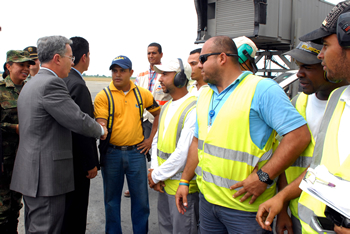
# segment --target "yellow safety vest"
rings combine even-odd
[[[161,110],[160,117],[159,116],[160,121],[158,127],[158,134],[157,153],[158,165],[161,166],[170,156],[175,150],[179,140],[182,129],[187,115],[196,105],[196,97],[190,95],[180,106],[172,118],[164,136],[164,123],[169,106],[169,105],[172,102],[170,101],[165,104]],[[165,191],[171,195],[175,195],[182,175],[182,171],[176,174],[172,177],[165,181]],[[199,191],[194,177],[190,182],[189,193],[193,193]]]
[[[301,175],[310,164],[311,164],[312,158],[313,153],[315,145],[315,141],[309,128],[309,131],[311,135],[311,141],[308,146],[304,151],[291,166],[287,169],[285,171],[286,176],[288,184],[289,184]],[[306,121],[306,108],[308,99],[308,95],[304,94],[305,93],[300,93],[299,95],[293,98],[292,103],[293,105],[297,110],[304,118]],[[298,203],[299,197],[294,199],[289,202],[289,207],[291,211],[292,215],[299,219],[298,214]]]
[[[338,143],[338,131],[341,117],[346,103],[339,100],[341,95],[348,86],[344,86],[333,91],[328,101],[326,109],[321,124],[319,132],[317,136],[317,141],[315,146],[313,158],[311,166],[313,168],[318,165],[325,165],[331,174],[350,181],[350,173],[349,169],[350,165],[350,157],[348,157],[344,163],[340,166],[339,160]],[[321,202],[304,192],[303,191],[300,197],[298,206],[299,216],[302,226],[302,233],[320,233],[315,231],[314,224],[312,217],[315,216],[324,216],[325,204]]]
[[[272,145],[275,131],[272,132],[265,146],[262,150],[257,147],[251,139],[249,117],[251,104],[257,84],[263,78],[249,74],[242,80],[231,94],[223,105],[209,131],[208,126],[208,116],[211,100],[213,93],[213,89],[204,89],[198,100],[197,107],[198,137],[198,154],[199,162],[195,171],[197,175],[197,182],[199,189],[207,201],[213,204],[233,209],[251,212],[257,212],[259,205],[275,195],[276,184],[269,186],[263,194],[259,196],[253,204],[249,204],[249,199],[241,203],[238,198],[235,199],[231,196],[238,190],[229,190],[231,186],[247,178],[252,172],[257,163],[260,169],[268,160],[261,160],[262,156],[269,158],[272,154]]]

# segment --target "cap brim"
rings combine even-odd
[[[320,28],[306,34],[299,38],[300,41],[304,41],[305,42],[310,41],[317,44],[322,44],[322,38],[326,37],[334,33],[328,32],[327,32],[324,30]]]
[[[31,60],[28,60],[30,64],[31,65],[35,65],[36,64],[35,61]]]
[[[173,70],[175,69],[169,67],[165,65],[154,65],[154,69],[156,72],[157,73],[161,73],[165,71],[166,72],[176,72],[176,70]]]
[[[129,69],[129,67],[125,65],[116,63],[113,63],[109,68],[110,71],[114,65],[117,65],[124,69]]]
[[[309,65],[321,63],[322,61],[318,59],[317,58],[316,56],[302,50],[298,49],[294,49],[290,51],[289,51],[283,54],[285,55],[289,55],[296,60],[304,64],[309,64]]]
[[[36,64],[34,60],[30,59],[20,59],[12,62],[18,63],[23,62],[27,62],[28,61],[30,65],[35,65]]]

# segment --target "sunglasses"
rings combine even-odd
[[[200,63],[204,64],[207,60],[209,56],[214,55],[220,55],[222,52],[221,53],[217,52],[216,53],[212,53],[200,55],[199,58]],[[238,56],[237,54],[233,54],[223,53],[227,55],[225,56]]]

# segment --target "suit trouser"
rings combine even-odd
[[[35,197],[23,196],[24,201],[25,205],[25,230],[26,234],[60,234],[62,225],[65,208],[65,200],[66,194],[62,194],[62,195],[46,197]]]
[[[75,190],[66,194],[65,211],[61,234],[84,234],[86,231],[86,227],[88,207],[89,197],[90,183],[90,179],[86,178],[86,174],[78,174],[80,175],[75,174]]]

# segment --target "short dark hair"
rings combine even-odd
[[[73,37],[69,39],[73,42],[71,46],[73,54],[73,56],[75,56],[74,66],[76,66],[79,62],[81,58],[84,54],[87,55],[88,55],[89,49],[89,44],[87,40],[81,37]]]
[[[190,53],[190,55],[198,53],[201,53],[201,48],[199,48],[192,50]]]
[[[213,37],[213,44],[214,44],[212,48],[213,48],[214,52],[222,52],[232,54],[238,54],[237,48],[234,42],[230,37],[224,36],[215,36],[217,37]],[[238,56],[229,56],[234,63],[238,63]]]
[[[162,48],[160,44],[155,42],[152,43],[147,46],[149,47],[153,46],[158,48],[158,52],[161,53],[162,53]]]

